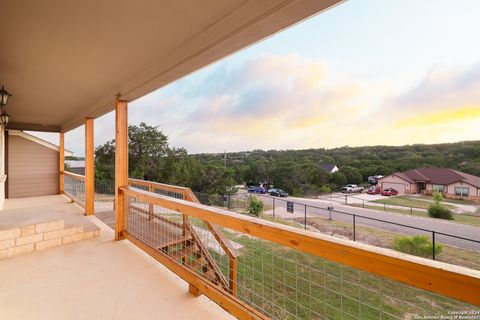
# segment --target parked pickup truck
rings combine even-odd
[[[360,187],[354,184],[349,184],[343,187],[342,188],[342,193],[361,193],[365,190],[364,189],[363,187]]]

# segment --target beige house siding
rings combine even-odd
[[[455,187],[468,187],[469,189],[469,196],[480,196],[479,192],[479,188],[464,182],[457,182],[447,186],[447,190],[445,190],[445,193],[455,195]]]
[[[407,181],[398,177],[395,175],[387,175],[389,176],[384,177],[379,180],[379,184],[382,189],[382,190],[386,188],[390,188],[390,187],[395,189],[401,193],[413,193],[412,190],[412,185]]]
[[[8,183],[8,198],[15,198],[58,194],[59,190],[59,160],[58,151],[52,149],[19,136],[13,135],[8,135],[8,171],[7,175]]]

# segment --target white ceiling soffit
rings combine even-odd
[[[132,101],[209,64],[341,2],[340,0],[182,0],[86,0],[82,1],[66,0],[0,0],[1,15],[0,24],[0,80],[13,95],[7,107],[11,117],[12,125],[17,122],[17,129],[25,129],[18,123],[41,125],[40,129],[29,128],[33,130],[56,128],[67,131],[84,123],[85,117],[98,117],[112,110],[115,95],[120,93],[122,99]]]

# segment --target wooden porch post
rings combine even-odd
[[[115,117],[116,121],[115,140],[115,240],[120,240],[125,238],[123,232],[126,226],[125,220],[126,214],[125,210],[126,198],[123,192],[119,192],[119,187],[126,186],[128,185],[128,105],[127,101],[117,100],[115,102]]]
[[[61,195],[64,191],[64,167],[65,169],[64,162],[65,158],[64,137],[64,133],[60,131],[59,138],[59,192]]]
[[[94,119],[90,118],[86,118],[85,121],[85,215],[92,215],[94,212]]]

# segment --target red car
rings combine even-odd
[[[398,191],[392,188],[386,188],[388,189],[384,189],[381,194],[384,196],[393,196],[398,195]]]
[[[380,194],[382,191],[380,187],[378,186],[372,186],[368,189],[367,193],[370,194],[374,195],[375,194]]]

